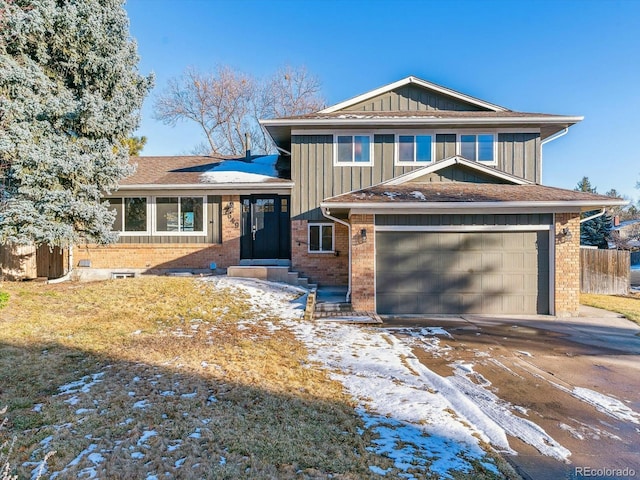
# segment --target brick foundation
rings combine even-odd
[[[348,284],[348,261],[349,257],[348,230],[346,226],[335,223],[334,238],[335,243],[334,248],[338,255],[330,253],[308,253],[308,222],[304,220],[291,220],[292,246],[292,270],[296,271],[309,278],[312,283],[335,286]]]
[[[375,246],[374,215],[351,215],[352,235],[352,288],[351,297],[353,309],[357,311],[366,311],[375,312],[376,308],[375,301]],[[366,239],[362,239],[361,232],[364,228],[367,233]]]
[[[76,266],[80,260],[90,260],[91,268],[102,269],[144,269],[151,272],[155,270],[172,269],[208,269],[212,262],[216,263],[219,268],[226,268],[232,265],[237,265],[240,259],[240,224],[236,225],[233,218],[222,215],[222,244],[205,244],[183,243],[179,244],[143,243],[116,244],[105,246],[90,245],[75,247],[75,259]],[[236,213],[240,211],[239,196],[222,196],[223,204],[234,203]]]
[[[580,213],[575,213],[555,214],[555,315],[561,317],[577,316],[579,308],[580,286]],[[568,228],[569,236],[562,233],[564,228]]]

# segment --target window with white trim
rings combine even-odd
[[[432,161],[433,155],[433,146],[434,144],[432,135],[406,134],[397,134],[396,139],[397,151],[396,164],[406,164],[427,163]]]
[[[120,198],[112,198],[108,199],[110,205],[115,211],[116,215],[112,230],[124,233],[130,232],[137,233],[147,232],[147,197],[122,197]]]
[[[320,223],[316,224],[308,224],[308,251],[311,253],[329,253],[334,251],[334,224],[330,223]]]
[[[355,134],[351,135],[334,135],[334,142],[335,148],[334,152],[336,165],[371,165],[373,152],[371,135],[364,135]]]
[[[481,162],[489,162],[491,163],[495,161],[495,134],[460,134],[459,137],[460,151],[460,155],[466,159]]]
[[[160,233],[170,232],[175,233],[205,233],[204,228],[204,197],[157,197],[155,200],[156,216],[156,231]]]

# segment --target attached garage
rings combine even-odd
[[[376,228],[375,248],[376,268],[376,311],[381,314],[461,314],[468,313],[491,314],[549,314],[549,254],[549,228],[542,230],[513,230],[498,226],[481,228],[479,232],[466,229],[459,231],[434,231],[389,226]]]

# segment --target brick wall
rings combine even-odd
[[[352,255],[352,305],[355,311],[369,311],[374,312],[376,308],[375,301],[375,246],[374,215],[352,215],[351,218],[353,244]],[[366,241],[361,238],[361,231],[366,228],[367,234]]]
[[[162,269],[208,269],[212,262],[216,263],[219,268],[225,268],[229,266],[238,264],[240,257],[240,226],[239,221],[240,209],[239,196],[222,196],[224,206],[233,201],[235,215],[222,215],[222,244],[216,244],[117,244],[102,246],[93,245],[85,246],[78,246],[75,251],[75,264],[81,260],[91,260],[91,268],[108,269],[146,269],[151,271]]]
[[[334,248],[338,255],[327,253],[308,253],[308,222],[304,220],[291,220],[292,246],[292,270],[296,271],[309,278],[312,283],[335,286],[348,284],[348,261],[349,249],[347,227],[341,224],[335,223],[334,238],[335,243]]]
[[[555,315],[562,317],[577,316],[579,307],[580,287],[580,215],[577,213],[555,214]],[[562,232],[566,227],[571,235],[566,235]]]

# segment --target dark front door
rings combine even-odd
[[[290,259],[290,241],[289,196],[271,195],[252,195],[241,197],[242,207],[242,224],[241,259]]]

